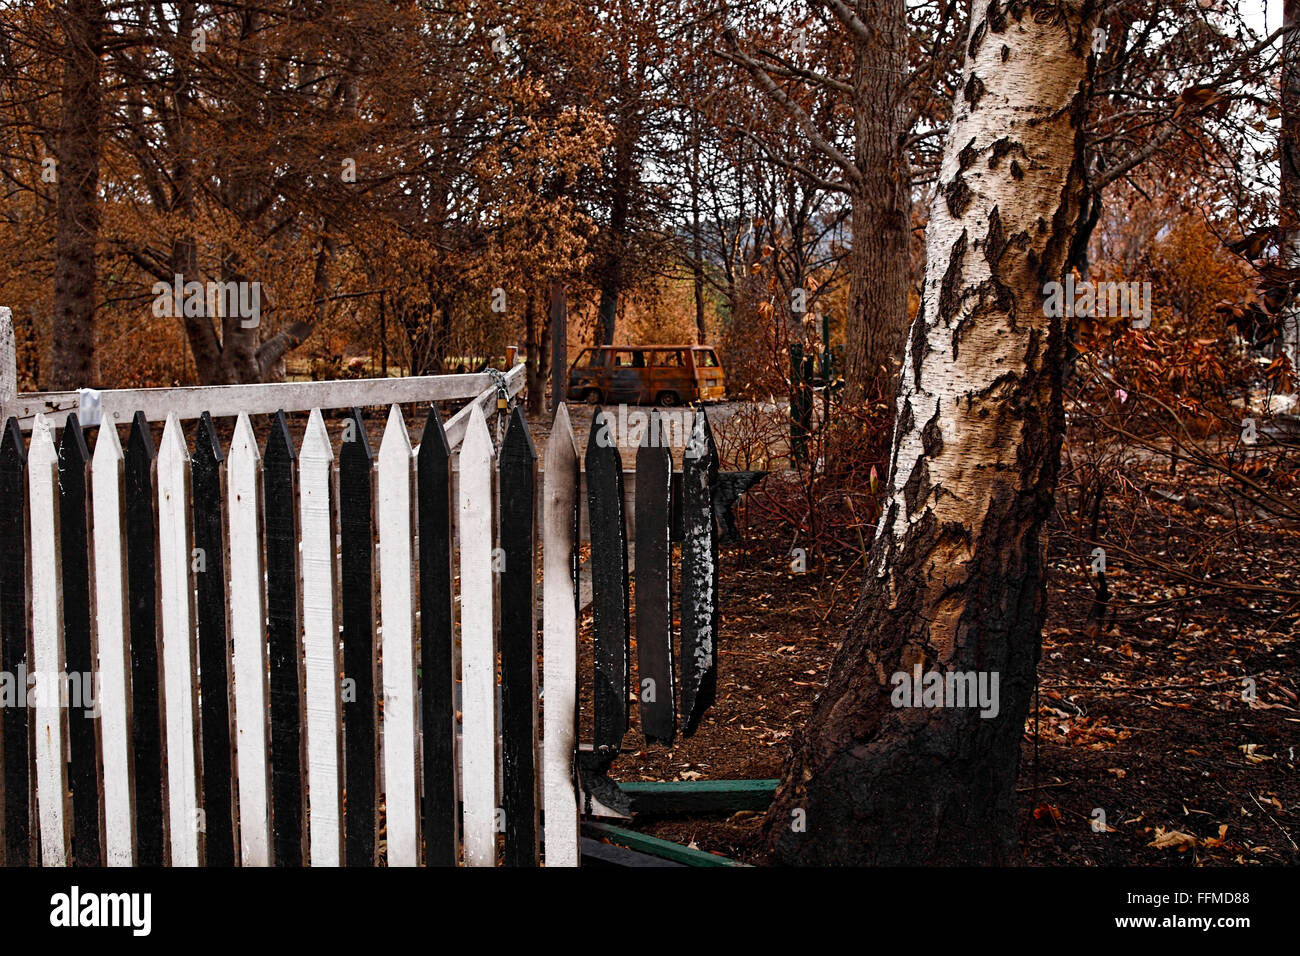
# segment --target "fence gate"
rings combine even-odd
[[[595,742],[577,766],[578,559],[582,471],[565,405],[559,406],[541,465],[520,408],[512,412],[497,449],[484,412],[494,407],[499,384],[485,375],[427,377],[418,383],[426,400],[469,400],[446,423],[430,405],[415,446],[399,403],[412,401],[415,379],[1,397],[9,416],[0,437],[0,861],[8,865],[390,865],[577,865],[580,811],[620,805],[620,791],[606,776],[629,724],[628,531],[618,450],[591,438],[585,454],[593,581]],[[704,413],[696,412],[678,487],[667,448],[650,442],[638,450],[634,557],[639,571],[636,617],[641,723],[647,740],[666,744],[694,730],[715,693],[717,624],[716,455]],[[380,443],[373,449],[359,408],[392,400]],[[536,580],[540,557],[544,705],[539,712]],[[299,442],[281,405],[310,412]],[[681,595],[672,595],[673,541],[681,541]],[[327,423],[321,404],[351,399],[354,407]],[[509,397],[523,389],[522,365],[505,376]],[[259,441],[251,415],[274,412]],[[675,653],[674,604],[680,607],[680,656]],[[218,419],[236,417],[225,444]],[[157,447],[150,422],[165,421]]]
[[[484,415],[495,403],[500,384],[484,374],[399,380],[6,396],[0,456],[0,860],[9,865],[495,865],[533,865],[543,860],[540,817],[546,807],[545,859],[554,866],[578,861],[578,807],[573,772],[576,707],[575,520],[579,476],[566,414],[561,412],[552,445],[556,465],[543,490],[551,566],[544,588],[548,734],[539,734],[535,599],[537,459],[521,410],[514,409],[498,455]],[[399,404],[392,404],[376,454],[357,407],[328,425],[317,402],[353,399],[357,406],[414,399],[469,400],[446,424],[431,406],[415,449]],[[301,409],[310,401],[306,431],[295,445],[283,406]],[[249,414],[276,412],[260,443]],[[214,416],[238,413],[225,448]],[[508,398],[522,390],[523,368],[505,376]],[[157,448],[149,422],[166,420]],[[199,419],[187,442],[182,419]]]

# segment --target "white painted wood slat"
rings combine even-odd
[[[413,451],[399,406],[392,405],[379,453],[378,522],[383,675],[383,746],[388,866],[418,866],[420,853],[419,808],[416,764],[418,716],[414,630],[412,508]]]
[[[339,866],[342,860],[341,789],[341,660],[339,644],[335,550],[336,534],[333,502],[332,447],[320,410],[312,409],[299,456],[300,540],[305,678],[308,788],[310,817],[310,849],[312,866]]]
[[[103,786],[106,861],[109,866],[133,866],[135,858],[135,843],[129,695],[129,647],[126,628],[126,596],[123,453],[116,427],[105,422],[98,431],[92,465],[95,616],[104,781]]]
[[[459,512],[462,675],[462,779],[464,814],[464,848],[466,862],[472,866],[494,866],[496,858],[497,644],[493,558],[494,503],[493,478],[495,472],[493,448],[482,411],[476,404],[471,410],[459,460]]]
[[[194,594],[191,578],[192,540],[188,451],[179,418],[173,413],[167,419],[158,456],[159,575],[163,650],[164,701],[170,859],[172,866],[197,866],[201,864],[202,822],[198,799],[199,793],[197,747],[196,641],[193,604]]]
[[[43,414],[35,417],[28,461],[33,652],[32,663],[35,692],[35,721],[38,824],[41,838],[41,857],[43,866],[66,866],[69,856],[70,813],[66,765],[67,729],[64,711],[60,705],[58,679],[65,672],[58,508],[58,458],[53,426]]]
[[[577,628],[571,558],[574,545],[574,509],[577,495],[578,459],[566,404],[559,404],[545,453],[543,496],[543,763],[542,767],[545,865],[551,867],[579,865],[579,814],[574,778],[577,702]]]
[[[269,693],[266,651],[266,600],[261,529],[261,457],[248,414],[243,412],[238,418],[226,466],[229,525],[229,616],[233,646],[237,768],[241,854],[244,866],[268,866],[272,863],[270,834],[267,702]]]

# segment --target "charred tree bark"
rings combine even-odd
[[[765,823],[765,837],[777,861],[802,864],[1000,864],[1017,858],[1015,785],[1024,724],[1035,682],[1046,602],[1044,523],[1052,506],[1062,437],[1063,318],[1046,314],[1044,283],[1061,279],[1080,211],[1086,58],[1098,7],[1092,0],[997,0],[973,5],[964,73],[927,231],[927,266],[921,308],[908,337],[898,393],[888,490],[858,608]],[[902,706],[900,675],[917,673],[984,675],[991,706]]]
[[[57,194],[56,241],[53,300],[53,346],[50,387],[59,391],[97,385],[94,319],[96,276],[96,246],[99,230],[97,187],[102,144],[101,135],[102,95],[100,83],[100,49],[105,20],[101,0],[68,0],[62,22],[64,37],[62,89],[56,160]]]
[[[1290,268],[1300,267],[1300,0],[1285,0],[1283,7],[1283,25],[1288,31],[1283,38],[1281,64],[1281,126],[1279,134],[1280,171],[1279,228],[1283,265]],[[1282,344],[1295,372],[1300,361],[1300,306],[1293,300],[1288,302],[1282,316]]]

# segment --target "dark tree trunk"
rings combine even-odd
[[[99,228],[97,187],[101,147],[102,94],[100,84],[100,49],[105,18],[100,0],[67,0],[63,19],[64,43],[62,90],[57,149],[57,214],[53,306],[53,347],[50,388],[61,390],[95,386],[98,376],[95,347],[94,302],[96,282],[96,246]]]
[[[542,288],[530,288],[526,294],[525,315],[526,372],[527,396],[526,403],[529,414],[540,416],[545,406],[545,393],[549,367],[549,343],[551,327],[550,313],[543,298]]]
[[[1046,602],[1043,526],[1052,506],[1063,430],[1061,387],[1065,342],[1062,317],[1046,315],[1044,283],[1061,280],[1080,209],[1086,58],[1097,6],[1081,0],[975,4],[963,80],[927,231],[927,267],[921,309],[908,337],[898,389],[896,430],[887,492],[859,605],[764,825],[768,845],[780,862],[803,864],[1004,864],[1017,860],[1015,787],[1024,725],[1035,681]],[[899,677],[917,671],[942,676],[967,672],[985,680],[988,706],[903,706]]]
[[[634,174],[633,159],[634,136],[622,130],[617,141],[610,219],[606,241],[607,250],[600,276],[600,293],[597,328],[597,345],[612,345],[616,327],[620,297],[622,293],[626,272],[628,218]]]
[[[1292,268],[1300,267],[1300,0],[1285,0],[1283,7],[1283,26],[1290,30],[1283,38],[1282,55],[1281,104],[1281,126],[1279,134],[1280,169],[1279,228],[1283,265]],[[1295,372],[1300,356],[1300,308],[1293,299],[1282,313],[1282,344]]]
[[[873,33],[870,41],[855,37],[853,81],[854,91],[854,163],[861,176],[851,191],[851,220],[852,243],[849,253],[849,316],[846,325],[846,380],[852,394],[861,394],[868,383],[894,373],[901,359],[908,318],[912,213],[908,154],[903,145],[907,134],[907,26],[904,0],[857,0],[857,15]]]

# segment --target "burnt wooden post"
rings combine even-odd
[[[341,612],[345,690],[342,699],[346,789],[345,856],[347,866],[372,866],[376,865],[377,801],[377,722],[375,660],[373,641],[374,573],[374,511],[373,456],[360,409],[353,408],[345,420],[339,463],[339,495],[341,551]]]
[[[76,413],[68,415],[59,446],[59,524],[65,655],[69,692],[68,724],[71,759],[69,781],[72,791],[74,855],[76,866],[102,866],[99,813],[101,772],[99,767],[96,715],[93,708],[93,676],[97,668],[91,639],[89,537],[90,526],[88,493],[90,454]],[[79,693],[72,694],[74,681]]]
[[[594,750],[591,769],[602,774],[616,757],[628,727],[629,628],[627,544],[621,456],[616,442],[603,440],[599,436],[616,434],[603,409],[596,408],[585,455],[593,593],[594,642]]]
[[[16,418],[7,419],[0,444],[0,668],[15,676],[15,693],[26,694],[26,680],[18,681],[17,675],[26,675],[31,659],[27,616],[25,503],[26,499],[26,448]],[[0,803],[0,830],[4,831],[0,846],[0,865],[25,866],[35,863],[35,834],[31,824],[31,733],[26,706],[0,707]]]
[[[163,866],[163,785],[158,615],[156,498],[154,492],[156,456],[149,425],[142,412],[134,414],[125,455],[125,525],[129,612],[132,730],[138,866]]]
[[[551,412],[555,412],[566,397],[568,374],[567,349],[567,313],[566,290],[562,283],[552,281],[550,293],[550,312],[552,332],[551,355]]]
[[[455,704],[456,673],[453,652],[453,619],[451,491],[451,453],[436,406],[430,406],[417,455],[417,497],[420,628],[421,718],[423,745],[423,783],[422,816],[426,866],[455,866],[457,857],[458,829]]]
[[[500,582],[500,645],[502,680],[502,705],[503,807],[505,815],[505,865],[530,867],[538,862],[536,751],[537,703],[535,589],[536,452],[521,407],[514,408],[500,455],[499,538],[505,559]]]
[[[655,409],[636,456],[635,552],[636,556],[636,623],[641,723],[646,742],[671,745],[675,736],[676,725],[672,628],[671,573],[672,548],[670,539],[672,463],[670,449],[665,445],[660,413]]]
[[[235,865],[234,815],[231,724],[231,654],[226,615],[226,562],[223,505],[223,454],[211,415],[204,411],[200,419],[191,464],[192,514],[195,553],[193,557],[197,598],[198,651],[200,675],[204,827],[207,865],[227,867]]]
[[[681,640],[682,723],[684,736],[690,736],[697,728],[704,712],[713,702],[716,690],[718,610],[718,545],[713,514],[713,501],[718,475],[717,453],[705,413],[702,409],[696,411],[691,435],[684,453],[682,483],[682,506],[683,528],[682,555]]]
[[[301,689],[303,683],[298,598],[297,496],[294,483],[296,457],[283,410],[276,413],[267,441],[263,462],[271,730],[271,774],[274,857],[277,866],[301,866],[304,859],[304,801],[301,720]]]

